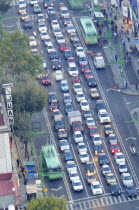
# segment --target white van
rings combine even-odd
[[[111,0],[111,4],[113,7],[118,6],[117,0]]]
[[[94,65],[96,69],[104,69],[105,68],[105,64],[103,56],[102,57],[101,53],[97,55],[94,57]]]

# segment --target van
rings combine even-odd
[[[118,6],[117,0],[111,0],[111,4],[113,7]]]
[[[103,56],[100,54],[102,53],[98,54],[94,57],[94,65],[96,69],[104,69],[105,68],[105,64]]]

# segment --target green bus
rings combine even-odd
[[[81,17],[80,19],[81,27],[81,31],[84,38],[86,44],[89,45],[93,45],[98,44],[98,34],[94,24],[91,18],[89,17]]]
[[[55,180],[63,177],[63,174],[61,165],[59,160],[58,155],[56,151],[55,146],[52,144],[48,144],[50,145],[42,146],[42,150],[45,162],[46,168],[47,169],[43,171],[46,171],[46,176],[48,176],[49,180]],[[44,167],[44,164],[43,165]]]
[[[84,8],[84,0],[68,0],[68,2],[72,10],[83,10]]]

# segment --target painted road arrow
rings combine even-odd
[[[133,137],[129,137],[125,139],[126,141],[130,139],[136,140],[137,139]]]
[[[51,190],[56,191],[58,191],[63,187],[59,187],[58,189],[51,188]]]

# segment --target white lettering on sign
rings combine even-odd
[[[12,96],[10,95],[6,95],[6,100],[7,102],[11,102],[12,100]]]
[[[8,83],[10,84],[3,84],[2,87],[4,88],[13,87],[13,83]]]
[[[10,95],[11,93],[11,88],[9,87],[10,88],[5,88],[5,90],[6,94]]]
[[[7,109],[12,109],[13,107],[12,106],[12,102],[7,102]]]
[[[13,117],[9,117],[9,122],[10,124],[14,124],[14,118]]]
[[[8,117],[13,117],[13,110],[7,110],[8,112]]]

